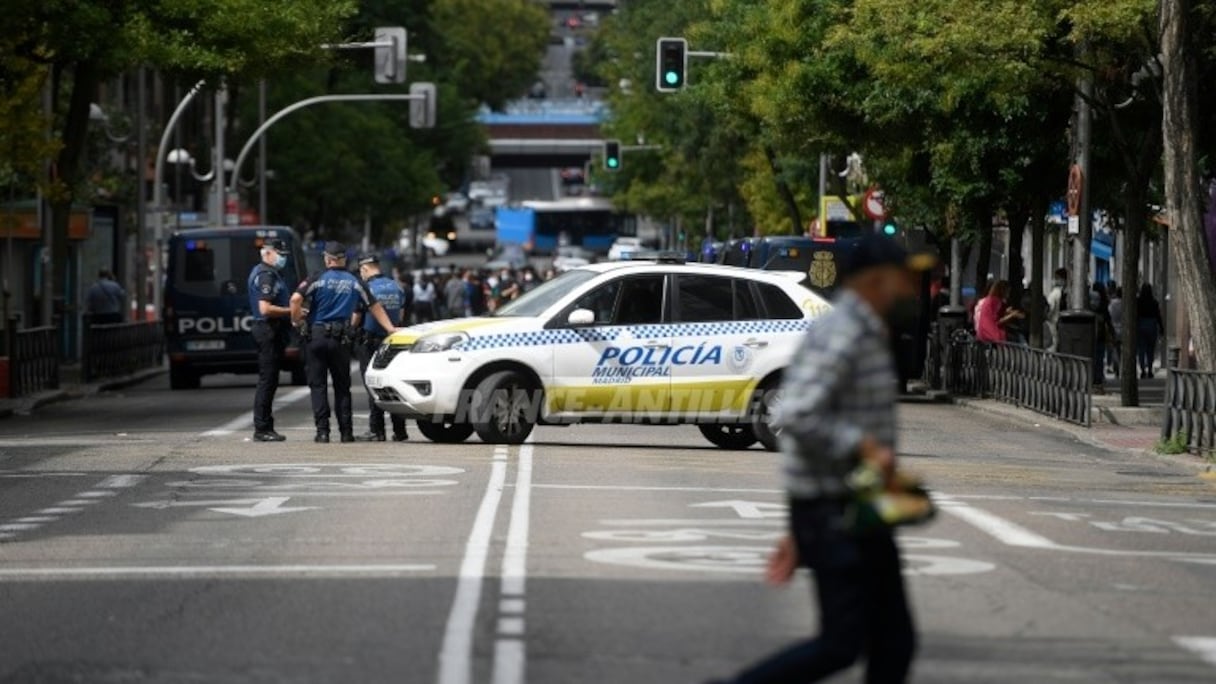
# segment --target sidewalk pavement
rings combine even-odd
[[[1065,433],[1084,443],[1106,450],[1128,452],[1148,456],[1207,473],[1216,474],[1216,465],[1194,455],[1167,455],[1156,452],[1156,447],[1161,439],[1164,406],[1160,398],[1157,403],[1134,408],[1120,407],[1117,386],[1113,387],[1107,382],[1108,395],[1094,395],[1092,428],[1069,423],[997,400],[966,397],[953,397],[953,404],[972,410],[990,414],[1036,429],[1049,429]],[[1164,379],[1141,380],[1142,397],[1164,397]]]
[[[145,369],[129,375],[113,378],[107,378],[94,383],[84,383],[79,381],[79,366],[64,366],[61,371],[60,388],[41,392],[28,396],[16,398],[0,398],[0,419],[15,415],[27,415],[45,405],[61,401],[95,395],[103,392],[117,390],[142,382],[167,372],[167,366]]]

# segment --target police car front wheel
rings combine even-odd
[[[535,426],[539,394],[521,373],[507,370],[494,373],[488,376],[477,385],[472,396],[473,427],[479,437],[487,443],[519,444],[525,441]]]

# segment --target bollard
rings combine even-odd
[[[945,306],[938,310],[937,335],[935,342],[939,349],[938,360],[944,369],[945,365],[951,363],[952,357],[950,353],[951,343],[955,332],[966,328],[966,308],[959,306]],[[948,374],[943,370],[943,375],[952,378],[956,378],[956,374]],[[946,387],[947,391],[952,388]]]
[[[1091,366],[1090,370],[1092,379],[1097,377],[1097,373],[1104,371],[1101,360],[1094,360],[1096,338],[1095,327],[1095,314],[1087,310],[1072,310],[1059,313],[1058,334],[1057,353],[1082,357],[1090,359]]]

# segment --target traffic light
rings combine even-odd
[[[687,61],[687,40],[683,38],[668,38],[658,38],[656,53],[656,87],[659,92],[674,92],[683,89],[686,83]]]
[[[621,167],[622,162],[621,155],[621,145],[619,140],[607,140],[604,142],[603,155],[603,164],[605,169],[609,171],[618,171]]]
[[[883,223],[882,230],[882,235],[889,237],[893,237],[897,235],[898,231],[898,226],[892,219],[888,219]]]

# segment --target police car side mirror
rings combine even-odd
[[[567,323],[571,326],[579,327],[582,326],[589,326],[595,324],[595,316],[594,312],[588,309],[579,308],[572,311],[567,318]]]

